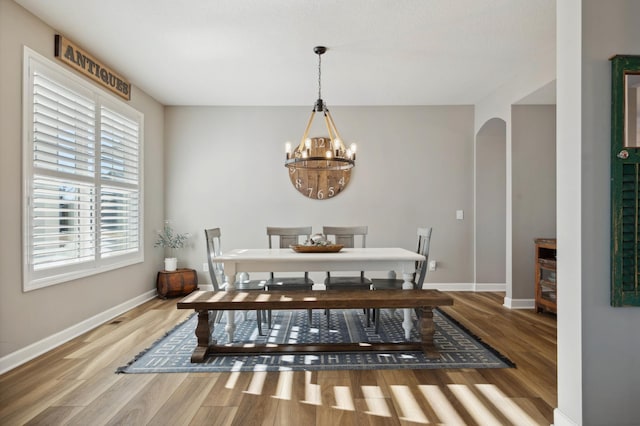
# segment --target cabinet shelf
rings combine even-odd
[[[540,286],[544,288],[550,288],[555,290],[556,288],[556,282],[554,281],[541,280],[540,282]]]
[[[539,258],[538,261],[539,267],[552,270],[556,270],[556,260],[554,259]]]
[[[556,240],[547,238],[538,238],[534,240],[535,242],[535,306],[536,312],[541,312],[545,311],[555,313],[557,312],[557,288],[556,265]]]

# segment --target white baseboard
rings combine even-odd
[[[506,283],[425,283],[423,285],[423,289],[435,289],[443,291],[464,291],[487,292],[502,292],[506,291]]]
[[[535,299],[513,299],[509,297],[505,297],[503,306],[504,306],[510,309],[535,309]]]
[[[506,290],[506,283],[475,283],[475,289],[473,289],[477,292],[505,292]]]
[[[554,416],[554,423],[550,426],[576,426],[579,424],[574,422],[571,419],[561,412],[559,408],[555,408],[553,412]]]
[[[474,291],[474,283],[424,283],[422,289],[432,289],[444,291]]]
[[[38,356],[55,348],[84,333],[91,330],[104,323],[157,296],[156,288],[85,320],[66,329],[0,358],[0,375],[25,363]]]

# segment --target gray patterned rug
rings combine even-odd
[[[211,357],[201,364],[190,363],[190,356],[196,345],[195,328],[197,317],[193,315],[125,366],[118,369],[119,373],[209,372],[254,371],[388,369],[481,368],[510,368],[516,365],[483,342],[446,314],[436,309],[434,313],[435,331],[434,341],[441,354],[438,359],[429,359],[418,351],[358,352],[283,354],[248,354]],[[234,345],[245,342],[264,343],[364,342],[404,342],[404,331],[402,327],[402,311],[381,310],[381,325],[379,335],[372,326],[367,328],[366,317],[361,310],[331,310],[331,326],[327,327],[326,318],[323,311],[314,309],[312,325],[308,324],[307,310],[273,311],[273,321],[271,329],[264,325],[265,336],[259,336],[254,312],[249,313],[248,319],[244,320],[242,314],[237,315]],[[223,320],[215,327],[214,336],[220,345],[227,341]],[[412,336],[412,340],[419,341],[416,331]]]

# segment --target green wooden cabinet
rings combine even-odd
[[[611,146],[611,222],[612,226],[611,253],[611,306],[640,306],[640,153],[640,110],[640,56],[617,55],[611,58],[612,71]]]

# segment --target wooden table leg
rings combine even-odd
[[[203,363],[209,352],[211,331],[215,325],[210,326],[209,315],[209,310],[198,310],[198,322],[195,331],[197,341],[197,345],[192,354],[191,359],[191,363]],[[213,319],[215,320],[216,312],[214,311]]]
[[[433,307],[423,307],[419,308],[421,312],[420,319],[420,324],[419,331],[421,339],[423,352],[429,359],[439,358],[440,356],[439,352],[435,346],[434,341],[435,326],[433,320]]]

